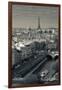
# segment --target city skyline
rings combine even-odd
[[[58,28],[58,7],[50,7],[44,6],[46,7],[42,6],[41,7],[39,6],[30,6],[18,5],[20,6],[16,5],[13,5],[12,8],[12,19],[13,17],[12,22],[12,27],[15,28],[38,28],[38,16],[40,19],[40,27],[43,28]]]

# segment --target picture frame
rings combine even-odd
[[[58,4],[48,4],[38,3],[20,2],[8,2],[8,86],[9,88],[22,87],[26,87],[43,86],[60,85],[60,5]]]

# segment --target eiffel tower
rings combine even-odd
[[[40,17],[38,17],[38,29],[42,28],[40,26]]]

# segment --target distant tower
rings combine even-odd
[[[38,29],[42,28],[40,26],[40,17],[38,17]]]

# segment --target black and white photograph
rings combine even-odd
[[[59,40],[59,9],[59,5],[47,5],[39,4],[41,5],[31,4],[19,4],[15,3],[17,4],[12,4],[12,42],[11,46],[12,52],[12,66],[11,70],[12,78],[12,86],[14,87],[20,85],[29,85],[27,84],[34,85],[42,85],[40,86],[49,85],[59,85],[60,83],[60,59]]]

